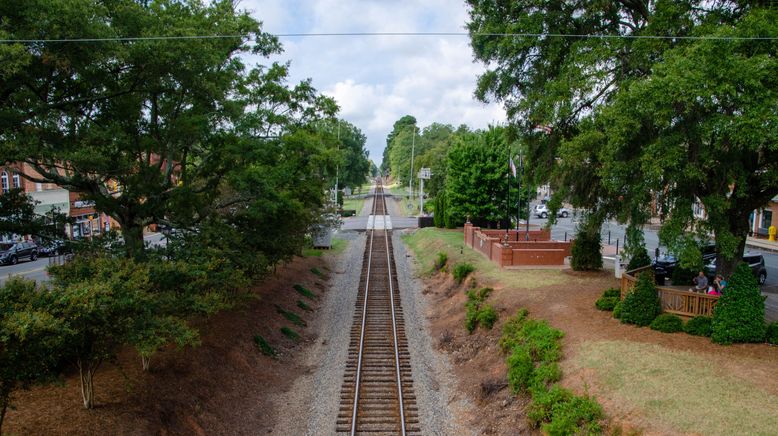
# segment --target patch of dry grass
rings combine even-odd
[[[659,345],[620,341],[584,342],[577,357],[579,366],[596,371],[603,394],[614,402],[620,402],[637,411],[653,424],[668,432],[679,432],[710,435],[748,434],[753,435],[774,435],[778,426],[778,398],[745,379],[719,368],[703,354],[671,350]]]
[[[468,262],[475,266],[479,283],[486,285],[493,285],[498,283],[505,287],[521,289],[532,289],[560,284],[572,280],[558,270],[549,269],[527,270],[510,270],[502,269],[478,252],[465,246],[463,231],[459,229],[449,229],[423,228],[403,236],[403,239],[415,254],[425,272],[430,271],[438,252],[447,252],[450,266],[460,262]]]

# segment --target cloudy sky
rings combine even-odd
[[[370,158],[380,164],[386,137],[395,121],[407,113],[415,116],[422,128],[435,121],[457,126],[463,123],[475,128],[484,127],[491,123],[505,121],[504,110],[497,104],[484,105],[473,98],[476,77],[484,69],[481,64],[474,63],[467,36],[323,36],[319,37],[283,37],[284,54],[273,60],[290,61],[293,82],[312,77],[314,87],[324,93],[335,98],[341,109],[340,116],[360,128],[366,135]],[[354,32],[463,32],[468,10],[461,0],[243,0],[239,5],[265,24],[263,29],[274,34]]]

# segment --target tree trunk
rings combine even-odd
[[[138,258],[143,256],[144,250],[143,228],[133,223],[130,219],[126,222],[120,223],[124,240],[127,256],[133,258]]]
[[[729,232],[738,239],[738,244],[734,254],[731,259],[726,259],[721,252],[717,253],[716,264],[716,273],[721,275],[727,279],[731,276],[737,266],[742,260],[746,245],[746,241],[749,230],[749,221],[750,211],[745,214],[738,210],[732,212],[727,218]]]
[[[0,390],[0,436],[2,433],[2,428],[7,408],[10,401],[10,389],[7,389],[4,385]]]
[[[88,360],[90,361],[82,361],[80,358],[77,362],[80,378],[80,385],[85,409],[92,409],[94,406],[94,388],[93,377],[100,364],[100,361]]]
[[[142,361],[142,367],[144,371],[148,371],[150,367],[150,360],[151,356],[149,355],[143,355],[142,353],[141,357]]]

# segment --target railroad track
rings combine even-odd
[[[336,429],[339,434],[380,434],[403,435],[420,433],[417,405],[414,393],[409,354],[391,245],[390,230],[376,229],[374,224],[374,228],[368,230],[368,239],[363,264],[351,335],[347,365],[341,392],[340,406]],[[387,214],[382,185],[377,184],[373,205],[373,216]]]

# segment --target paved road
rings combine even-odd
[[[48,275],[46,269],[50,262],[49,258],[40,258],[35,261],[21,261],[15,265],[6,265],[0,266],[0,284],[4,283],[9,277],[18,275],[41,282],[48,280]]]

